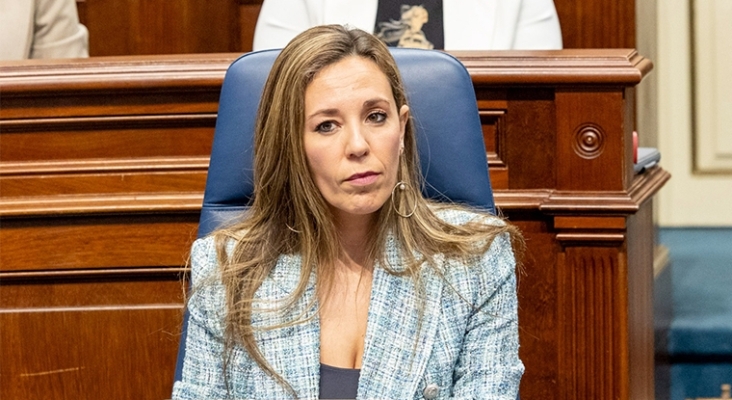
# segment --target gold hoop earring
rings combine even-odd
[[[400,192],[403,192],[409,188],[411,192],[411,187],[404,182],[400,180],[394,187],[392,191],[391,198],[391,202],[392,208],[396,214],[403,218],[408,218],[412,216],[416,210],[417,204],[416,197],[414,200],[412,209],[409,213],[405,214],[399,211],[397,204],[396,206],[395,194],[398,188]],[[412,194],[413,196],[417,196],[413,193]]]

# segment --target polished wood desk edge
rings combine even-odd
[[[200,212],[203,199],[203,192],[182,193],[154,193],[147,192],[136,194],[132,193],[116,194],[84,194],[60,196],[56,195],[0,198],[0,218],[18,217],[35,218],[44,218],[56,216],[116,214],[181,213],[196,213]]]
[[[33,271],[29,270],[21,271],[6,271],[0,270],[0,282],[12,282],[29,280],[37,282],[42,279],[51,279],[55,280],[66,279],[85,279],[112,278],[116,277],[128,279],[143,277],[149,279],[162,276],[166,277],[170,275],[179,275],[182,280],[190,271],[189,267],[174,266],[172,267],[144,268],[113,268],[54,270]]]
[[[220,86],[226,69],[241,53],[218,54],[100,57],[84,59],[0,62],[0,89],[5,96],[25,96],[62,91],[83,92],[132,90],[155,87],[169,90],[184,89],[189,90]],[[464,64],[476,84],[514,85],[540,84],[545,85],[558,84],[636,85],[652,68],[652,63],[632,49],[568,49],[548,51],[457,51],[449,52]]]
[[[126,115],[111,115],[107,114],[88,116],[52,117],[39,116],[20,119],[0,118],[0,124],[2,124],[2,132],[8,133],[15,132],[26,132],[30,130],[39,130],[43,131],[56,130],[62,131],[78,129],[88,129],[92,127],[96,129],[112,129],[122,127],[126,128],[183,127],[205,127],[214,126],[216,118],[216,112],[207,113],[185,113],[142,115],[138,114]]]
[[[575,214],[579,212],[589,214],[621,214],[626,215],[635,214],[643,203],[656,194],[670,178],[670,174],[661,167],[657,166],[640,175],[636,175],[629,189],[625,191],[592,192],[584,191],[573,192],[569,191],[552,191],[545,201],[539,205],[538,209],[547,214]]]
[[[475,84],[507,85],[566,85],[591,84],[636,85],[654,68],[652,62],[642,56],[633,49],[569,49],[567,50],[520,51],[486,51],[482,52],[464,51],[455,51],[449,52],[466,66]]]
[[[44,174],[67,174],[93,172],[150,172],[207,170],[209,163],[209,156],[171,156],[167,157],[151,157],[128,159],[98,159],[76,160],[72,159],[58,160],[0,162],[0,177],[37,175]]]

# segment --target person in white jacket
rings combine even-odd
[[[527,50],[562,49],[562,40],[560,26],[553,0],[443,0],[441,16],[444,33],[444,47],[434,47],[446,50]],[[299,33],[313,26],[327,24],[343,24],[378,34],[376,27],[377,13],[381,2],[385,3],[390,0],[264,0],[258,19],[254,36],[253,49],[258,50],[283,47]]]
[[[88,57],[88,30],[79,21],[75,0],[0,0],[0,60],[12,60],[50,58],[75,58]]]

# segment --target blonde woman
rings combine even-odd
[[[255,134],[255,199],[241,222],[195,242],[191,256],[194,290],[188,304],[190,315],[182,380],[175,383],[173,399],[289,399],[346,398],[373,399],[452,398],[515,399],[524,367],[518,357],[517,309],[514,248],[522,242],[515,227],[493,216],[447,204],[438,204],[422,197],[415,138],[399,70],[385,45],[372,34],[333,25],[312,28],[294,38],[278,56],[263,91]]]

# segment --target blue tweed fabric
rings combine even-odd
[[[377,264],[374,271],[364,352],[357,399],[422,399],[426,392],[438,399],[516,399],[520,380],[524,367],[518,357],[518,336],[515,261],[507,235],[503,234],[496,239],[488,251],[470,265],[443,259],[438,260],[443,277],[430,268],[423,268],[424,296],[424,316],[419,330],[418,294],[411,278],[393,276]],[[217,264],[215,247],[210,237],[195,241],[192,251],[192,276],[194,287],[198,286],[189,303],[190,316],[182,379],[174,384],[173,399],[227,399],[222,370],[222,348],[224,305],[224,288],[216,278]],[[256,327],[267,327],[291,320],[303,314],[316,317],[304,323],[280,329],[256,331],[255,337],[263,354],[270,364],[293,387],[299,399],[317,399],[319,383],[319,323],[315,306],[309,308],[315,297],[314,276],[304,295],[293,308],[286,311],[256,313],[251,323]],[[231,397],[237,399],[292,399],[291,395],[260,369],[242,347],[234,350],[227,376]],[[296,287],[300,271],[300,258],[296,255],[283,255],[255,295],[264,307],[271,307],[286,298]],[[396,270],[402,265],[397,242],[390,236],[385,246],[387,263]],[[440,217],[449,222],[461,225],[477,215],[460,211],[446,211]]]

